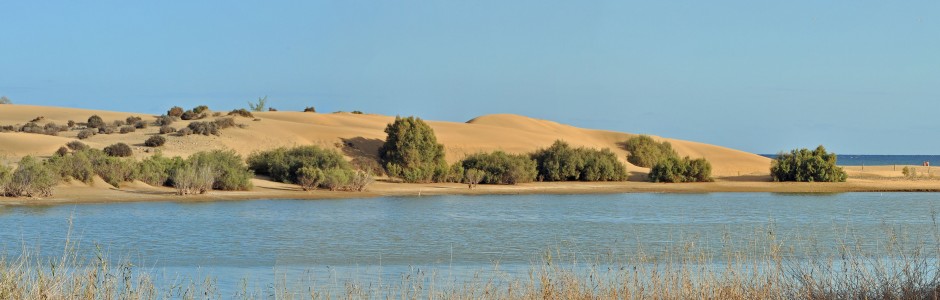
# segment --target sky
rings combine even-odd
[[[321,112],[358,110],[387,115],[414,115],[425,119],[463,122],[485,114],[512,113],[583,127],[650,134],[715,144],[761,154],[819,145],[841,154],[940,154],[937,111],[940,106],[940,1],[331,1],[0,1],[0,93],[18,104],[47,105],[160,114],[175,105],[189,107],[204,104],[218,111],[247,107],[247,102],[267,95],[270,105],[280,110],[299,110],[313,105]]]

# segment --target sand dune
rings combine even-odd
[[[232,149],[243,155],[280,146],[307,145],[354,148],[361,153],[375,155],[385,136],[384,129],[395,117],[369,114],[284,112],[255,112],[256,119],[237,117],[237,124],[247,124],[247,128],[233,128],[224,130],[221,136],[168,136],[167,144],[159,150],[166,155],[187,155],[201,150],[220,149]],[[626,153],[619,144],[635,135],[627,133],[579,128],[555,122],[508,114],[483,115],[467,122],[428,121],[446,150],[447,160],[453,162],[476,152],[499,150],[515,153],[526,153],[548,146],[558,138],[576,146],[612,149],[625,164]],[[713,145],[667,138],[681,156],[705,157],[712,163],[716,177],[767,175],[770,160],[757,155]],[[97,114],[107,122],[124,119],[129,116],[140,116],[150,121],[156,116],[139,113],[117,112],[25,105],[2,105],[0,109],[0,125],[24,124],[39,115],[44,117],[40,125],[50,122],[64,124],[69,120],[84,122],[90,115]],[[76,138],[78,130],[71,130],[56,136],[19,133],[0,133],[0,153],[11,160],[26,155],[48,156],[59,147]],[[152,126],[129,134],[97,135],[83,141],[93,147],[100,148],[116,142],[124,142],[133,146],[137,157],[152,155],[155,151],[142,145],[145,138],[158,133],[158,128]],[[647,169],[628,165],[628,171],[646,174]],[[178,128],[184,127],[190,122],[181,120],[173,125]]]

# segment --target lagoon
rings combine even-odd
[[[80,252],[91,259],[98,247],[112,261],[129,261],[162,274],[181,274],[194,277],[211,275],[226,296],[245,278],[273,278],[275,274],[325,274],[318,277],[351,278],[362,280],[392,280],[404,274],[430,270],[459,278],[496,270],[507,276],[525,275],[527,266],[544,262],[547,255],[567,261],[616,261],[642,253],[654,256],[677,247],[694,247],[706,252],[749,251],[756,248],[747,246],[769,238],[793,241],[794,249],[786,254],[797,258],[836,250],[848,243],[870,253],[878,253],[889,235],[906,248],[935,242],[938,229],[935,216],[940,206],[940,195],[932,193],[852,193],[830,194],[721,193],[699,194],[661,194],[639,193],[596,195],[515,195],[396,197],[332,200],[265,200],[186,203],[180,202],[153,202],[43,206],[0,206],[0,253],[14,258],[26,251],[41,257],[61,257],[66,239],[79,242]]]

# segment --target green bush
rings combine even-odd
[[[805,148],[791,150],[791,153],[781,153],[771,162],[771,173],[773,180],[778,182],[787,181],[810,182],[843,182],[847,180],[847,175],[842,168],[837,166],[837,156],[833,153],[828,153],[824,147],[820,144],[815,150],[811,151]]]
[[[196,165],[192,163],[187,163],[175,170],[172,176],[173,186],[177,191],[177,195],[204,194],[211,190],[214,182],[214,173],[211,167],[207,165]]]
[[[104,121],[100,116],[96,115],[92,115],[87,121],[87,127],[92,128],[100,128],[106,126],[105,122]]]
[[[13,170],[8,166],[4,164],[0,164],[0,196],[7,196],[7,187],[11,180]]]
[[[175,172],[186,164],[185,160],[179,157],[168,158],[158,154],[140,161],[137,165],[138,173],[136,178],[152,186],[173,186],[173,181],[169,179]]]
[[[164,145],[166,141],[166,138],[162,136],[158,135],[153,135],[146,140],[144,144],[149,147],[159,147]]]
[[[696,159],[669,157],[656,163],[651,169],[647,179],[651,182],[666,182],[670,183],[693,182],[708,182],[712,181],[711,174],[711,166],[709,162],[703,158]]]
[[[130,146],[124,143],[117,143],[106,147],[103,150],[107,155],[115,157],[128,157],[133,155],[133,151]]]
[[[26,156],[21,159],[16,170],[12,172],[4,190],[5,195],[13,197],[48,197],[52,195],[55,185],[58,184],[59,178],[51,168],[45,165],[40,161],[30,156]]]
[[[349,169],[343,169],[335,168],[333,169],[328,169],[323,172],[323,179],[320,185],[325,188],[329,189],[331,191],[343,190],[348,188],[353,179],[356,174],[357,173]]]
[[[489,184],[513,184],[531,182],[535,179],[538,173],[535,160],[526,155],[518,155],[510,154],[500,151],[496,151],[491,153],[482,153],[471,155],[464,159],[461,163],[464,169],[478,169],[485,173],[481,182]]]
[[[267,151],[257,152],[250,155],[247,160],[249,168],[258,174],[270,176],[273,180],[288,183],[299,183],[298,178],[296,177],[298,170],[304,167],[311,167],[323,170],[338,169],[351,170],[350,165],[338,151],[330,149],[325,149],[315,146],[298,146],[291,148],[279,148]]]
[[[464,174],[463,182],[467,184],[469,189],[472,189],[476,187],[478,183],[482,181],[485,175],[484,171],[477,169],[467,169]]]
[[[629,153],[627,157],[627,161],[639,167],[651,167],[661,160],[669,158],[678,158],[678,154],[673,150],[669,142],[656,142],[652,137],[645,135],[639,135],[628,140],[624,143],[624,147]]]
[[[598,150],[581,147],[573,148],[563,141],[556,141],[551,147],[538,150],[530,156],[537,161],[538,176],[540,180],[547,181],[622,181],[627,179],[626,167],[618,161],[616,155],[608,149]]]
[[[188,162],[200,173],[202,167],[207,167],[213,172],[213,180],[211,188],[221,190],[249,190],[252,186],[250,181],[254,174],[247,167],[240,156],[233,151],[214,150],[195,153],[188,158]]]
[[[250,110],[257,112],[265,111],[265,107],[267,102],[267,96],[263,96],[265,97],[259,97],[257,101],[257,103],[248,102],[248,103]]]
[[[309,191],[314,189],[320,185],[324,178],[324,174],[322,170],[318,168],[311,166],[306,166],[299,168],[295,176],[296,176],[297,183],[301,186],[304,191]]]
[[[444,159],[444,146],[438,143],[432,128],[420,118],[410,117],[404,118],[396,117],[395,121],[387,126],[385,130],[387,134],[386,142],[379,149],[381,159],[389,176],[401,178],[407,182],[422,182],[441,181],[441,176],[447,173],[448,167]]]
[[[311,106],[307,107],[302,111],[305,112],[311,112],[315,113],[316,111],[315,107]]]

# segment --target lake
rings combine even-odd
[[[748,243],[767,235],[821,251],[830,251],[847,241],[876,253],[887,235],[899,233],[901,244],[933,243],[938,229],[933,217],[940,205],[940,195],[929,193],[775,194],[767,193],[653,194],[651,193],[589,195],[513,195],[402,197],[331,200],[269,200],[186,203],[158,202],[46,206],[0,206],[0,251],[8,257],[17,257],[25,248],[47,258],[61,255],[72,220],[71,239],[79,242],[83,254],[93,258],[96,243],[113,261],[128,260],[163,274],[193,276],[213,275],[223,291],[238,289],[240,279],[251,278],[270,281],[274,274],[326,274],[317,276],[366,280],[390,280],[418,269],[431,270],[459,278],[479,272],[501,271],[511,276],[526,273],[526,267],[544,260],[547,253],[560,253],[564,259],[601,259],[613,261],[642,252],[654,255],[668,248],[692,244],[705,251],[722,252],[735,245],[746,252]],[[814,255],[794,251],[791,256]]]

